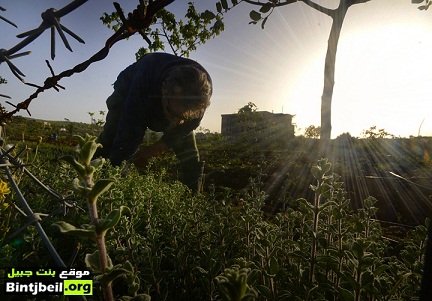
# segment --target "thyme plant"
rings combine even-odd
[[[94,180],[94,175],[97,170],[101,169],[105,160],[102,158],[93,159],[95,152],[101,145],[95,142],[97,138],[86,134],[86,137],[76,136],[79,142],[77,159],[70,155],[60,158],[69,164],[76,172],[78,177],[73,180],[73,188],[83,199],[87,204],[90,219],[90,223],[76,227],[64,221],[59,221],[53,224],[63,233],[77,236],[81,238],[89,238],[95,241],[98,249],[93,253],[85,255],[85,261],[86,265],[96,276],[94,279],[102,284],[104,300],[115,300],[112,289],[112,283],[116,278],[129,274],[133,274],[133,266],[129,263],[114,265],[107,253],[106,243],[105,239],[107,231],[113,228],[119,221],[123,214],[130,212],[129,208],[125,206],[121,206],[117,209],[113,209],[104,219],[99,217],[97,204],[100,196],[109,189],[114,182],[114,178],[100,179]],[[137,290],[134,277],[128,277],[129,283],[134,288],[132,292],[136,299],[146,297],[143,295],[140,296],[136,294]]]

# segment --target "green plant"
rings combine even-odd
[[[96,275],[95,280],[101,282],[103,287],[104,300],[114,300],[112,289],[112,281],[121,276],[134,273],[132,265],[128,262],[124,264],[113,265],[113,264],[107,253],[105,238],[107,231],[113,228],[120,221],[122,214],[130,212],[129,208],[125,206],[121,206],[117,209],[113,209],[105,218],[99,218],[98,213],[97,202],[100,196],[109,189],[114,182],[113,178],[94,180],[93,176],[96,171],[101,168],[104,163],[103,157],[92,160],[97,148],[102,146],[95,142],[96,138],[88,135],[85,138],[77,136],[79,143],[79,147],[77,159],[71,156],[62,157],[61,159],[69,163],[79,176],[73,180],[73,189],[78,192],[87,203],[90,219],[90,224],[84,224],[79,227],[76,227],[64,221],[59,221],[53,224],[60,229],[61,233],[75,235],[81,238],[89,238],[96,241],[97,249],[94,253],[86,255],[85,260],[87,267]],[[135,288],[132,292],[135,297],[137,290]],[[134,287],[133,277],[129,279]]]
[[[233,265],[232,267],[224,269],[224,273],[220,275],[215,278],[217,283],[221,298],[225,301],[244,301],[255,300],[257,296],[257,292],[252,288],[248,284],[248,279],[251,274],[251,269],[244,267],[242,268],[238,265]]]
[[[312,194],[301,199],[292,194],[285,198],[283,210],[270,213],[264,211],[268,197],[263,190],[272,161],[268,156],[255,156],[247,162],[228,162],[237,175],[251,177],[243,189],[209,186],[208,194],[194,195],[172,175],[173,158],[157,161],[142,175],[134,169],[109,189],[109,193],[100,196],[97,203],[101,216],[109,216],[111,211],[126,205],[129,209],[126,218],[120,218],[116,225],[105,232],[105,245],[109,256],[108,266],[114,268],[116,262],[125,263],[115,273],[123,273],[111,283],[116,297],[127,300],[141,292],[155,300],[217,300],[233,298],[247,298],[259,300],[415,300],[420,284],[420,273],[424,250],[425,226],[420,226],[397,244],[385,239],[380,222],[375,221],[380,201],[373,198],[366,198],[354,213],[340,177],[332,172],[340,166],[321,159],[313,167],[307,160],[289,167],[292,172],[298,169],[304,175],[301,180],[297,172],[287,184],[296,186],[312,183]],[[49,145],[42,144],[34,167],[39,177],[66,194],[70,193],[70,183],[76,175],[75,169],[66,164],[41,164],[39,160],[52,162]],[[29,263],[44,263],[49,262],[34,230],[31,226],[25,233],[23,247],[7,245],[0,251],[12,262]],[[91,260],[99,270],[99,252],[94,252],[95,227],[85,219],[80,208],[72,208],[66,217],[71,224],[87,224],[74,229],[87,231],[92,240],[78,236],[81,248],[78,254],[92,253]],[[35,204],[43,212],[50,212],[58,205],[48,202],[24,176],[23,183],[26,193],[32,193]],[[69,258],[73,241],[53,230],[52,236],[62,258]],[[93,182],[97,183],[97,179],[119,179],[119,169],[106,164],[93,172]],[[77,192],[77,201],[87,200],[85,191]],[[83,178],[79,176],[73,183],[85,187]],[[96,274],[96,279],[103,279],[103,274]],[[77,162],[83,165],[78,154]],[[258,165],[254,174],[251,170]]]
[[[11,214],[11,208],[10,204],[6,201],[6,196],[11,193],[7,183],[1,180],[0,181],[0,215],[1,219],[0,226],[0,234],[1,232],[0,241],[0,245],[3,245],[4,240],[6,236],[9,231],[9,225]]]

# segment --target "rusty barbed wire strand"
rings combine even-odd
[[[72,50],[63,32],[64,31],[81,43],[86,43],[80,37],[64,26],[60,24],[60,18],[64,16],[88,1],[89,0],[74,0],[73,2],[58,10],[51,8],[41,14],[42,22],[39,27],[17,35],[18,38],[26,38],[15,46],[8,50],[0,49],[0,64],[5,61],[13,74],[20,80],[24,82],[23,77],[25,77],[24,73],[11,63],[10,60],[17,57],[30,54],[30,52],[26,52],[19,54],[14,54],[29,44],[41,35],[46,29],[51,28],[51,58],[54,59],[55,55],[55,30],[56,28],[61,38],[67,49]]]
[[[120,6],[118,3],[114,2],[114,5],[123,23],[117,31],[105,42],[105,46],[87,60],[77,65],[71,69],[66,70],[57,75],[53,75],[46,79],[43,86],[39,86],[32,84],[28,84],[37,88],[37,90],[25,100],[15,105],[8,102],[8,104],[12,105],[15,109],[9,112],[2,113],[0,116],[0,123],[6,120],[9,120],[18,112],[25,109],[30,116],[32,115],[28,109],[31,102],[41,93],[49,89],[59,87],[58,81],[63,78],[70,77],[75,74],[82,72],[93,63],[104,59],[109,53],[110,48],[119,41],[127,38],[138,32],[144,37],[147,42],[150,42],[144,31],[153,23],[154,15],[160,10],[176,0],[165,0],[153,1],[149,0],[147,5],[143,0],[140,0],[138,6],[133,12],[128,14],[128,18],[126,19]],[[19,47],[15,46],[12,50],[16,51],[20,49]],[[0,64],[1,62],[1,52],[0,50]],[[49,66],[51,72],[53,73],[52,68]],[[88,0],[82,0],[79,2],[84,2]]]

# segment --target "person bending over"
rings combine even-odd
[[[151,53],[144,56],[121,72],[114,84],[114,91],[107,101],[108,112],[103,130],[97,141],[104,146],[95,154],[109,159],[114,166],[119,165],[125,160],[134,164],[139,168],[144,168],[152,157],[159,156],[171,148],[179,160],[183,176],[182,182],[195,191],[200,191],[203,164],[200,160],[195,138],[194,131],[199,125],[210,102],[212,91],[212,82],[209,73],[199,64],[192,60],[164,53]],[[164,133],[161,139],[152,145],[140,148],[146,129]]]

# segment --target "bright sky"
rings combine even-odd
[[[432,78],[432,11],[420,11],[409,0],[372,0],[368,3],[355,5],[349,9],[342,30],[336,61],[336,82],[333,100],[333,139],[345,131],[355,136],[374,125],[398,136],[419,135],[432,136],[432,90],[429,83]],[[229,12],[225,17],[225,31],[190,55],[212,74],[214,89],[212,103],[201,125],[213,132],[220,132],[221,114],[234,113],[249,102],[255,103],[259,110],[296,115],[294,121],[302,134],[308,125],[320,125],[320,107],[323,84],[324,60],[331,23],[330,18],[301,3],[295,3],[276,10],[267,22],[264,30],[259,26],[249,25],[249,11],[257,8],[244,4]],[[106,59],[90,66],[85,72],[60,81],[67,90],[58,92],[53,90],[42,93],[29,107],[33,118],[90,122],[89,112],[106,111],[105,101],[112,91],[111,85],[120,71],[133,62],[135,51],[144,43],[140,35],[114,45]],[[111,1],[90,0],[79,8],[62,19],[61,23],[85,40],[86,44],[80,44],[68,35],[73,52],[66,50],[57,35],[56,59],[50,63],[57,74],[86,60],[104,46],[105,40],[113,33],[98,21],[103,12],[115,10]],[[51,0],[37,1],[13,0],[0,3],[7,10],[0,15],[19,25],[17,29],[0,20],[0,48],[9,49],[20,41],[15,35],[40,26],[40,14],[48,8],[62,8],[72,0]],[[49,30],[21,51],[32,50],[32,55],[11,61],[26,74],[27,82],[41,85],[50,74],[45,62],[50,56]],[[8,85],[0,85],[0,94],[10,95],[13,103],[22,102],[36,90],[25,86],[12,75],[5,63],[0,65],[0,75],[8,80]],[[185,11],[188,0],[177,0],[167,8],[175,13]],[[196,1],[198,10],[214,9],[214,0]],[[139,1],[119,1],[125,11],[131,11]],[[315,0],[328,7],[335,7],[339,0]]]

